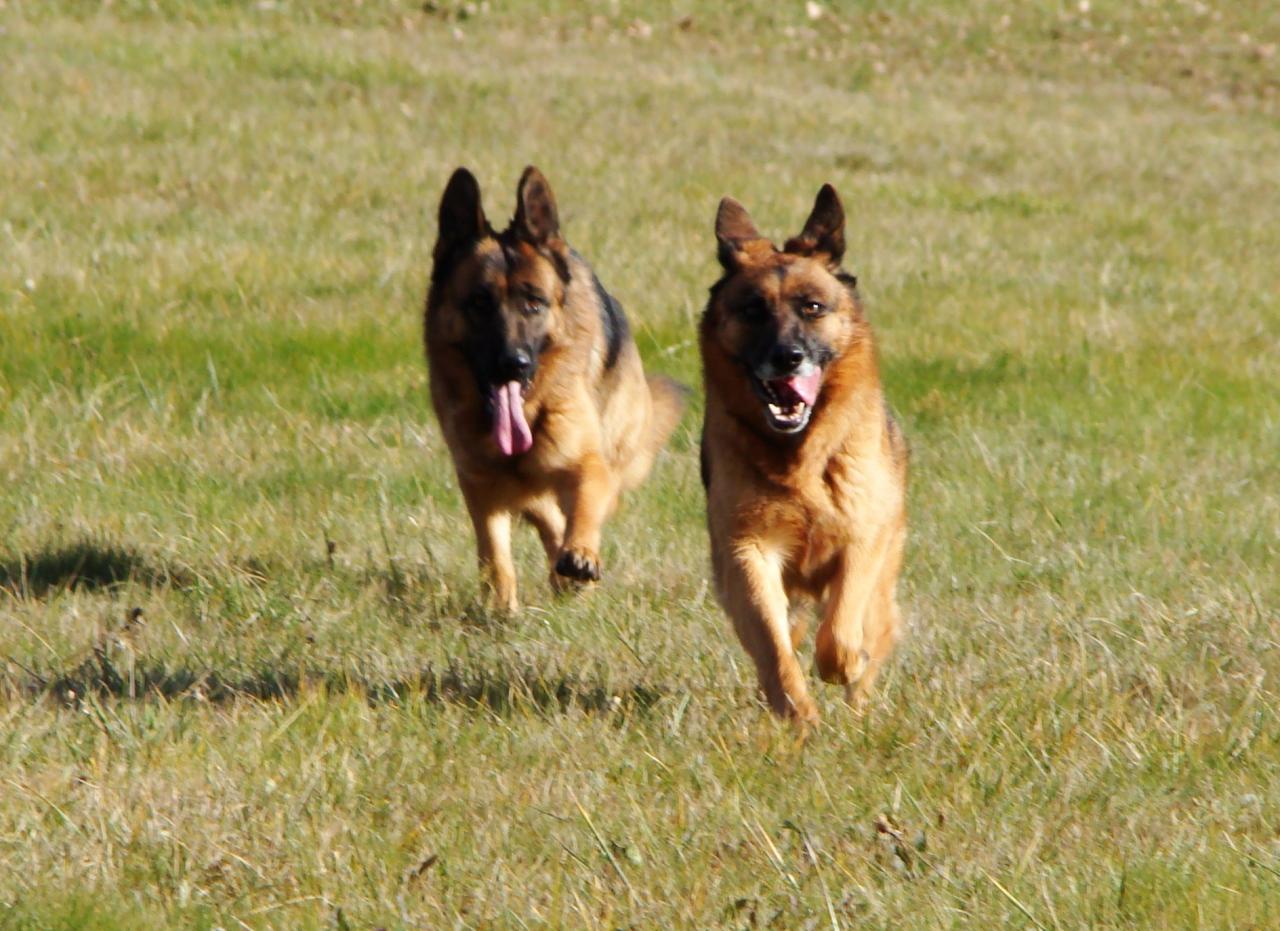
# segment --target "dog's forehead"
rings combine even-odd
[[[481,275],[488,283],[503,290],[532,285],[545,287],[555,278],[555,271],[550,262],[531,245],[518,239],[489,238],[478,245],[476,252]]]
[[[545,287],[554,279],[555,272],[550,263],[531,246],[519,240],[505,241],[491,236],[477,244],[474,252],[476,272],[479,281],[500,293],[531,285]]]
[[[507,249],[510,279],[513,286],[534,285],[546,290],[551,290],[557,278],[556,271],[550,260],[535,247],[518,239],[514,246]]]
[[[481,240],[475,244],[465,267],[469,277],[477,284],[486,283],[490,285],[504,285],[508,269],[500,247],[496,240],[490,237]]]
[[[742,280],[744,285],[752,291],[769,299],[784,299],[798,295],[825,294],[840,286],[838,281],[822,264],[809,258],[779,252],[758,263],[743,270]]]
[[[839,287],[839,283],[832,273],[818,261],[806,257],[786,256],[788,260],[780,265],[776,273],[779,283],[779,290],[784,294],[796,294],[827,293]]]

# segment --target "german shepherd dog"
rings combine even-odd
[[[599,554],[602,525],[614,509],[621,492],[641,484],[681,415],[684,390],[662,377],[646,379],[621,306],[606,291],[587,263],[562,239],[553,192],[543,174],[530,165],[519,180],[515,216],[505,231],[496,232],[486,219],[476,178],[463,167],[453,172],[442,197],[424,327],[432,400],[476,534],[480,562],[497,608],[514,611],[518,608],[515,573],[510,550],[512,515],[524,516],[536,529],[550,563],[553,588],[598,580],[602,571]]]
[[[872,335],[856,291],[856,279],[840,268],[844,249],[844,211],[834,188],[825,185],[802,232],[779,249],[760,235],[743,206],[728,196],[720,203],[715,229],[723,275],[712,288],[699,331],[706,395],[702,459],[713,567],[718,597],[757,670],[760,688],[774,713],[812,723],[819,717],[794,652],[804,634],[803,622],[789,614],[794,599],[809,598],[821,604],[814,661],[823,681],[845,685],[846,700],[859,709],[898,635],[900,619],[894,593],[904,551],[908,447],[883,398]]]

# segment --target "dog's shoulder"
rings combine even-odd
[[[594,305],[593,312],[598,317],[604,352],[604,367],[606,371],[613,369],[631,336],[629,321],[619,301],[606,289],[590,263],[576,250],[571,250],[573,275],[582,275],[589,283],[589,294]]]
[[[592,271],[592,284],[599,304],[598,308],[606,347],[605,369],[612,369],[616,363],[623,347],[630,337],[629,322],[619,302],[604,288],[597,275]]]

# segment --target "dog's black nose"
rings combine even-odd
[[[805,358],[805,352],[800,345],[783,343],[776,346],[773,351],[771,361],[776,371],[789,373],[793,372],[799,368]]]
[[[528,352],[522,349],[514,349],[507,353],[503,361],[504,374],[509,378],[515,380],[526,380],[531,374],[534,367],[533,360]]]

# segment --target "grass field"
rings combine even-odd
[[[807,11],[803,2],[594,2],[31,2],[0,0],[0,928],[779,927],[1280,928],[1280,350],[1280,7],[1268,2],[1010,4],[874,0]],[[471,534],[429,406],[418,331],[439,194],[456,164],[477,172],[492,217],[508,216],[519,171],[534,161],[554,183],[567,235],[628,309],[649,368],[698,383],[693,326],[716,270],[711,224],[718,198],[732,192],[775,237],[797,232],[822,181],[836,184],[850,213],[849,254],[879,333],[886,386],[913,446],[912,539],[901,596],[911,627],[868,717],[856,719],[824,688],[824,726],[804,740],[761,710],[746,659],[708,589],[695,402],[650,480],[606,529],[606,581],[586,598],[554,600],[531,534],[518,541],[525,612],[505,620],[480,608]]]

